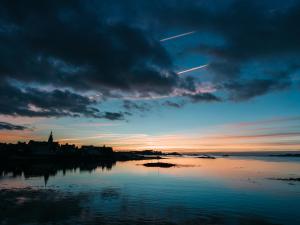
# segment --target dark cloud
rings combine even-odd
[[[217,96],[211,93],[199,93],[195,94],[185,94],[184,96],[189,98],[193,103],[204,102],[219,102],[223,101]]]
[[[234,94],[236,99],[245,100],[274,91],[281,90],[292,82],[291,75],[289,67],[299,63],[300,49],[300,31],[296,27],[295,21],[300,21],[300,5],[298,1],[273,1],[269,0],[257,1],[246,0],[244,1],[235,0],[231,1],[222,1],[221,5],[218,1],[180,1],[166,4],[157,18],[166,26],[180,27],[186,30],[196,30],[201,34],[208,34],[212,37],[208,42],[200,39],[198,45],[188,50],[192,51],[210,58],[210,64],[207,70],[214,75],[212,81],[216,84],[225,87],[230,96]],[[250,64],[254,65],[254,69],[260,69],[264,71],[274,65],[280,65],[287,66],[284,76],[284,85],[281,80],[277,82],[278,77],[273,75],[278,68],[274,67],[273,71],[265,72],[258,74],[252,74],[248,72]],[[239,85],[227,85],[228,81]],[[243,89],[242,87],[254,87],[254,90],[250,88]],[[295,69],[299,72],[300,66]]]
[[[237,101],[241,101],[250,99],[257,96],[263,95],[269,92],[282,90],[287,88],[291,85],[291,81],[287,79],[252,79],[254,80],[242,81],[235,81],[223,84],[225,89],[229,90],[230,96],[229,96],[231,100]]]
[[[158,40],[154,38],[149,28],[125,18],[125,11],[116,14],[113,6],[126,7],[123,1],[102,4],[101,2],[76,0],[71,2],[59,1],[47,1],[39,2],[32,0],[25,2],[3,0],[0,5],[0,77],[4,84],[15,82],[20,82],[24,86],[24,90],[12,85],[1,85],[1,95],[7,99],[13,97],[13,104],[2,101],[3,108],[0,113],[10,115],[35,116],[84,116],[106,118],[114,120],[124,118],[124,113],[100,112],[97,108],[92,106],[95,102],[87,98],[84,94],[91,91],[100,93],[103,99],[121,97],[132,95],[143,98],[155,95],[162,96],[171,95],[177,88],[193,91],[196,85],[194,80],[190,78],[180,78],[173,71],[172,59]],[[32,84],[42,88],[55,87],[55,91],[42,91],[38,89],[29,88]],[[146,106],[136,107],[142,110]],[[37,110],[32,108],[37,106]]]
[[[135,101],[124,100],[123,103],[124,110],[125,109],[129,111],[132,111],[136,110],[141,112],[145,112],[149,111],[154,107],[149,104],[145,102],[139,103],[133,102]]]
[[[199,80],[186,76],[178,76],[174,71],[173,59],[158,40],[170,31],[181,30],[189,31],[194,30],[202,34],[208,34],[213,36],[208,43],[199,38],[199,44],[188,50],[210,59],[207,71],[213,75],[211,81],[218,91],[225,91],[228,95],[228,99],[236,101],[246,100],[272,92],[288,88],[293,84],[292,73],[299,72],[300,32],[294,22],[300,20],[300,4],[295,1],[242,1],[234,0],[222,1],[164,0],[142,1],[133,0],[123,1],[118,0],[108,1],[79,0],[69,1],[41,1],[29,0],[25,2],[13,0],[3,0],[0,4],[0,113],[7,115],[34,116],[82,116],[112,119],[123,119],[126,113],[120,112],[102,112],[95,106],[97,102],[87,97],[87,92],[95,92],[101,95],[103,99],[133,96],[140,98],[156,96],[170,97],[175,95],[184,96],[194,102],[218,102],[222,100],[212,93],[198,93]],[[131,110],[147,111],[150,107],[134,103],[124,102],[124,107]],[[273,64],[280,63],[288,66],[279,75]],[[262,73],[248,73],[250,63],[261,69]],[[162,104],[179,108],[174,101]]]
[[[29,129],[25,126],[21,125],[17,125],[5,122],[0,122],[0,130],[24,130]]]
[[[205,103],[211,102],[209,103],[215,102],[219,102],[224,101],[219,97],[217,96],[212,93],[198,93],[194,94],[188,93],[186,93],[181,96],[185,97],[185,98],[178,101],[172,101],[168,100],[162,103],[163,106],[173,107],[174,108],[179,108],[177,109],[184,107],[187,103],[191,102],[192,103]]]
[[[8,83],[2,83],[0,86],[0,110],[1,114],[9,115],[28,116],[47,116],[45,117],[54,116],[78,116],[81,114],[92,116],[92,115],[96,116],[98,112],[97,108],[89,107],[93,102],[89,98],[67,91],[53,90],[55,91],[44,91],[37,89],[33,88],[29,88],[23,89],[13,86]]]
[[[216,42],[208,44],[199,41],[198,51],[202,50],[215,56],[239,62],[248,59],[260,57],[273,57],[274,54],[282,55],[286,53],[294,53],[299,54],[300,47],[299,30],[295,29],[295,25],[294,21],[300,20],[300,4],[296,1],[285,1],[285,3],[268,0],[257,1],[245,0],[233,0],[222,1],[221,5],[218,1],[198,1],[188,0],[186,1],[166,1],[165,8],[162,7],[156,18],[160,20],[163,24],[188,28],[192,28],[203,33],[208,32],[223,40],[221,44]]]
[[[2,83],[0,86],[0,114],[18,116],[41,117],[55,117],[68,116],[75,117],[82,116],[98,118],[105,118],[113,120],[122,119],[121,113],[100,112],[99,109],[93,106],[97,102],[88,97],[71,92],[67,90],[52,90],[47,91],[35,88],[20,88],[7,83]]]
[[[127,113],[117,112],[106,112],[100,117],[105,118],[111,120],[122,120],[124,119],[124,115]]]
[[[171,101],[168,100],[164,102],[163,101],[162,105],[165,106],[176,108],[181,108],[187,103],[183,101],[179,102]]]
[[[145,29],[120,21],[113,22],[110,16],[103,15],[101,8],[93,9],[93,1],[73,1],[68,3],[59,1],[44,1],[40,3],[29,1],[24,4],[4,0],[0,6],[1,18],[1,24],[5,29],[0,34],[1,41],[0,47],[3,49],[0,54],[0,75],[28,82],[37,82],[41,84],[51,84],[61,87],[69,87],[80,90],[94,90],[107,93],[113,90],[119,90],[127,92],[137,92],[145,96],[150,93],[167,94],[181,84],[181,80],[172,70],[172,62],[164,48]]]

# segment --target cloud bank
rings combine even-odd
[[[17,125],[5,122],[0,122],[0,130],[24,130],[29,129],[25,126],[21,125]]]
[[[0,114],[22,116],[58,117],[62,116],[104,118],[111,120],[119,120],[130,114],[119,110],[113,112],[103,111],[98,103],[111,98],[125,99],[129,97],[142,98],[165,97],[182,97],[193,103],[203,102],[244,101],[273,92],[291,88],[294,83],[294,76],[299,72],[300,34],[294,22],[300,20],[300,4],[290,1],[281,2],[273,1],[216,1],[188,1],[165,0],[142,1],[130,0],[125,2],[116,0],[112,1],[38,1],[30,0],[25,2],[8,0],[2,0],[0,6]],[[213,92],[205,92],[198,90],[203,81],[184,75],[179,77],[175,71],[174,59],[164,46],[164,42],[177,40],[173,39],[160,42],[165,30],[198,31],[192,35],[195,41],[198,34],[208,34],[212,36],[210,44],[200,38],[195,46],[186,49],[186,54],[195,53],[208,58],[209,64],[206,69],[211,75],[210,84],[217,89]],[[124,109],[147,111],[147,107],[124,101]],[[163,105],[178,108],[182,105],[168,101]],[[100,100],[91,98],[91,93],[101,96]]]

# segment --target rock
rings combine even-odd
[[[176,166],[176,164],[169,163],[157,162],[155,163],[147,163],[143,164],[144,166],[149,167],[155,167],[168,168]]]

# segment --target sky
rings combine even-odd
[[[256,0],[187,0],[183,1],[171,0],[114,0],[34,1],[1,0],[0,8],[0,141],[14,143],[18,141],[45,140],[52,129],[56,141],[63,143],[73,143],[79,146],[88,144],[113,146],[117,150],[137,150],[152,149],[166,151],[255,151],[300,150],[300,32],[295,21],[300,21],[300,0]]]

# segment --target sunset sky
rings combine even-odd
[[[152,149],[166,151],[229,151],[300,150],[300,30],[297,23],[300,19],[300,2],[295,0],[263,0],[259,1],[243,0],[187,0],[183,1],[169,0],[121,0],[99,1],[94,0],[54,1],[26,1],[2,0],[0,7],[0,142],[28,141],[32,139],[46,140],[51,130],[54,134],[54,139],[62,143],[109,145],[118,150],[135,150]]]

